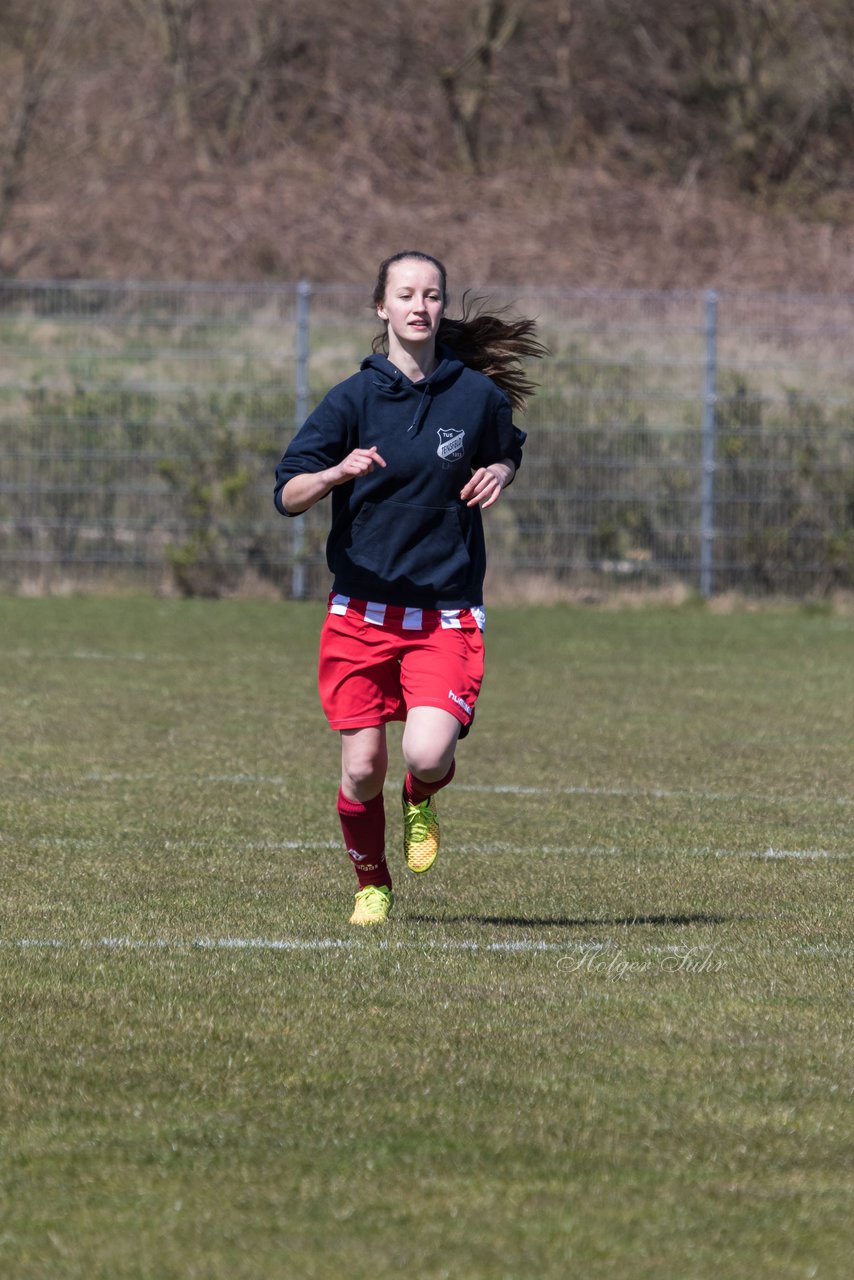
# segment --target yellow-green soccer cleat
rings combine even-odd
[[[350,924],[366,926],[385,923],[394,903],[394,894],[388,886],[377,886],[369,885],[355,894],[355,908],[349,920]]]
[[[404,839],[404,854],[407,866],[413,873],[424,873],[431,868],[439,851],[440,837],[439,823],[434,796],[430,796],[425,800],[417,804],[409,802],[403,797]]]

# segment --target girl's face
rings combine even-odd
[[[440,272],[432,263],[416,258],[405,258],[394,263],[389,267],[384,299],[377,308],[378,316],[387,323],[390,351],[396,343],[409,347],[435,342],[438,326],[444,312],[444,297]]]

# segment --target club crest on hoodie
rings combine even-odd
[[[439,438],[437,453],[442,462],[443,468],[448,469],[456,462],[462,459],[465,455],[465,433],[463,429],[449,428],[440,428],[437,433]]]

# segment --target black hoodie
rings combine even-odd
[[[413,383],[381,354],[364,359],[359,372],[332,389],[306,421],[289,446],[276,470],[275,504],[282,515],[281,489],[295,475],[320,471],[339,463],[353,448],[375,446],[387,465],[332,489],[332,527],[327,544],[327,559],[337,593],[376,602],[422,608],[458,608],[481,604],[486,560],[481,511],[460,501],[459,493],[475,469],[507,458],[519,467],[526,434],[514,426],[509,398],[488,377],[470,369],[448,354],[440,351],[440,364],[428,378]]]

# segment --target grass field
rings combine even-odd
[[[382,935],[347,927],[353,884],[336,821],[337,741],[322,722],[313,679],[320,606],[264,603],[6,599],[0,602],[2,810],[0,1277],[9,1278],[500,1278],[840,1278],[852,1275],[852,847],[854,843],[854,618],[796,611],[715,615],[700,607],[605,612],[564,607],[489,611],[487,679],[474,732],[460,748],[457,781],[442,797],[444,849],[434,871],[419,881],[404,871],[398,845],[399,735],[388,794],[398,912]]]

